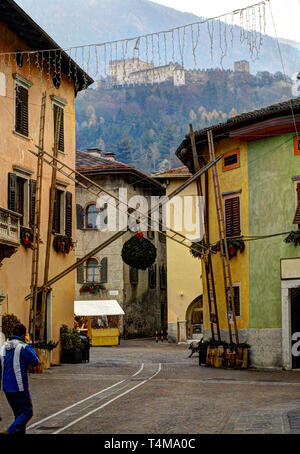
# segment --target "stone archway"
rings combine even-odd
[[[187,330],[187,339],[200,340],[203,336],[203,296],[201,295],[194,300],[189,306],[186,312]]]

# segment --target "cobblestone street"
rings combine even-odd
[[[134,341],[121,341],[121,346],[114,348],[92,348],[91,353],[91,362],[87,364],[56,366],[41,375],[30,375],[31,392],[34,406],[34,416],[28,427],[28,433],[43,434],[63,433],[98,434],[223,434],[240,433],[267,434],[300,433],[300,373],[296,371],[291,372],[275,371],[233,371],[198,367],[198,357],[188,358],[190,352],[186,345],[158,344],[151,340],[136,340]],[[0,404],[2,421],[0,425],[2,431],[12,422],[12,415],[3,393],[1,393]]]

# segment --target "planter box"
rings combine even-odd
[[[61,362],[63,363],[72,364],[81,363],[82,361],[82,351],[81,349],[77,349],[74,348],[70,349],[62,349]]]
[[[42,349],[35,349],[35,351],[40,361],[39,365],[34,367],[30,365],[28,369],[30,373],[40,374],[44,372],[44,370],[49,369],[50,369],[51,365],[50,360],[50,350]]]
[[[238,351],[236,357],[236,368],[239,369],[247,369],[249,366],[249,355],[248,348],[238,348]]]

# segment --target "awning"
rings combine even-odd
[[[113,315],[124,315],[124,312],[119,304],[116,300],[90,300],[86,301],[74,301],[74,312],[76,316],[92,316]]]

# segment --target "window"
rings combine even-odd
[[[149,287],[153,289],[156,288],[156,264],[153,264],[149,269],[148,273]]]
[[[61,112],[60,128],[58,136],[58,149],[60,152],[64,152],[64,109],[56,104],[53,104],[53,111],[54,131],[54,139],[55,141],[56,134],[56,130],[58,118],[58,113]]]
[[[234,303],[235,315],[236,317],[240,317],[241,315],[241,310],[240,293],[240,285],[238,284],[233,284],[234,298]]]
[[[97,204],[89,204],[86,210],[86,228],[91,229],[96,229],[97,227],[97,223],[98,209],[96,205]]]
[[[134,285],[138,284],[138,270],[134,268],[130,267],[130,283]]]
[[[8,173],[8,209],[17,213],[21,214],[20,222],[22,226],[28,226],[28,220],[33,226],[32,219],[34,223],[35,196],[34,188],[35,186],[35,181],[26,179],[21,177],[14,173]],[[30,183],[31,194],[30,201],[29,205],[28,203],[29,193],[29,185]],[[28,211],[28,205],[30,206]]]
[[[28,111],[28,89],[21,85],[17,83],[15,85],[15,132],[23,135],[24,136],[28,137],[29,132]]]
[[[225,199],[225,213],[226,233],[226,237],[232,237],[239,236],[241,235],[240,224],[240,197],[239,196]]]
[[[300,136],[296,136],[293,138],[294,148],[294,155],[296,156],[300,156]]]
[[[222,166],[223,172],[225,171],[232,170],[232,169],[240,167],[240,150],[238,149],[234,150],[233,150],[224,154],[222,161]]]
[[[166,221],[164,218],[163,213],[163,208],[161,205],[159,208],[159,217],[160,221],[159,228],[159,241],[162,243],[166,243],[166,236],[164,233],[166,233],[165,227]],[[163,233],[161,233],[162,231]]]
[[[72,202],[73,196],[72,198],[72,193],[68,192],[58,189],[56,189],[55,192],[53,220],[52,232],[58,234],[64,234],[71,237],[72,235],[72,220],[73,214],[72,216],[73,211]]]
[[[58,234],[63,233],[62,230],[63,221],[62,218],[63,196],[64,194],[62,190],[56,189],[55,192],[54,208],[53,219],[53,223],[52,232]]]
[[[77,267],[77,283],[107,283],[108,269],[108,261],[106,256],[101,261],[99,266],[99,261],[95,258],[89,259],[86,263],[81,265]],[[77,263],[78,261],[81,259],[77,259]]]
[[[163,264],[160,268],[160,288],[161,290],[165,290],[167,287],[167,274],[166,269],[164,265]]]
[[[298,225],[298,229],[300,229],[300,181],[296,186],[296,210],[293,222],[293,224],[297,224]]]
[[[100,281],[100,276],[99,269],[99,265],[97,260],[92,258],[93,259],[89,259],[86,263],[86,282],[93,283],[101,282]]]

